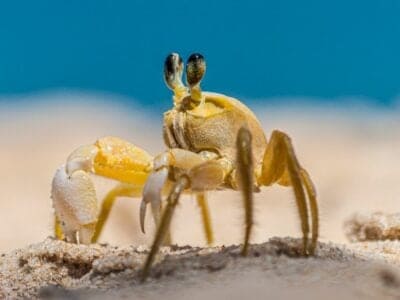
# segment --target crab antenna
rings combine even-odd
[[[193,53],[188,59],[186,67],[186,78],[191,94],[191,99],[199,100],[203,101],[201,92],[200,83],[205,73],[206,69],[206,65],[204,57],[198,53]]]
[[[167,85],[174,93],[175,98],[180,98],[187,90],[187,89],[182,82],[183,68],[183,62],[179,54],[175,53],[171,53],[166,57],[164,65],[164,79]]]

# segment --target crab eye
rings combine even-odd
[[[201,54],[197,53],[193,53],[188,59],[186,67],[186,78],[189,85],[192,86],[199,84],[206,71],[206,65],[204,57]]]
[[[171,53],[166,57],[164,65],[164,79],[167,85],[172,89],[176,88],[176,86],[181,84],[181,78],[183,70],[183,62],[180,56],[176,53]]]

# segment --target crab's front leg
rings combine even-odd
[[[226,182],[227,175],[231,173],[232,169],[229,163],[223,158],[218,158],[214,153],[204,152],[199,154],[180,149],[172,149],[158,157],[166,163],[155,168],[154,175],[164,170],[171,171],[174,182],[166,200],[166,205],[162,212],[156,213],[161,217],[157,221],[157,228],[153,243],[144,265],[141,276],[145,280],[155,257],[168,231],[173,215],[175,209],[178,203],[180,195],[186,190],[196,193],[200,193],[200,195],[206,191],[216,189]],[[150,177],[146,184],[142,206],[144,210],[147,203],[155,201],[155,206],[159,211],[160,207],[159,204],[162,200],[155,198],[151,198],[147,200],[146,196],[150,194],[156,197],[161,197],[160,190],[157,186],[158,182]],[[141,222],[144,223],[144,212],[141,216]]]
[[[56,172],[53,180],[51,193],[56,217],[56,238],[64,237],[67,241],[88,244],[98,237],[107,216],[116,197],[122,195],[137,196],[141,194],[142,188],[152,168],[152,157],[141,149],[123,140],[113,137],[106,137],[98,140],[95,144],[79,147],[68,157],[66,165],[61,166]],[[89,173],[92,173],[123,182],[109,194],[99,210],[95,189]]]
[[[150,204],[156,224],[158,224],[161,216],[161,201],[162,191],[168,178],[174,180],[183,174],[192,174],[189,176],[197,179],[191,183],[191,192],[196,192],[197,202],[201,210],[205,235],[208,244],[213,243],[213,236],[205,193],[206,190],[212,190],[221,185],[230,169],[221,167],[223,164],[217,154],[206,151],[195,153],[187,150],[175,148],[176,149],[170,149],[154,158],[154,168],[147,181],[144,187],[143,194],[143,198],[140,210],[140,221],[142,230],[144,233],[144,224],[147,205]]]
[[[177,148],[175,149],[171,149],[155,157],[153,164],[153,171],[150,175],[144,187],[143,194],[143,198],[140,210],[140,222],[142,231],[144,232],[144,222],[147,205],[151,204],[152,211],[156,224],[158,221],[160,216],[161,200],[161,192],[170,174],[171,168],[178,168],[182,170],[187,170],[196,165],[200,164],[206,160],[203,157],[193,152]]]

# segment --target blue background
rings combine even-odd
[[[185,57],[194,52],[202,52],[207,59],[208,69],[203,85],[205,90],[212,90],[255,101],[275,97],[308,97],[322,99],[317,101],[333,102],[343,96],[360,97],[387,107],[391,106],[400,89],[400,20],[400,1],[391,0],[379,1],[227,1],[118,1],[114,0],[22,1],[1,1],[0,8],[0,95],[22,94],[52,89],[73,89],[114,93],[139,101],[143,107],[163,109],[170,106],[170,94],[162,81],[162,68],[164,57],[171,51],[179,52]]]

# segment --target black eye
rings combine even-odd
[[[187,81],[190,86],[192,86],[198,84],[201,80],[204,75],[206,69],[206,65],[204,57],[200,54],[199,53],[195,53],[191,55],[190,56],[187,61],[186,71]]]
[[[164,77],[165,81],[170,88],[173,89],[181,82],[181,78],[183,70],[183,62],[180,56],[176,53],[170,53],[166,58],[164,64]]]
[[[176,54],[175,53],[171,53],[166,57],[164,65],[164,69],[165,75],[169,77],[171,75],[174,73],[174,58]]]
[[[203,55],[198,53],[194,53],[193,55],[192,53],[188,59],[187,63],[189,64],[190,63],[196,63],[200,61],[204,61],[204,57]]]

